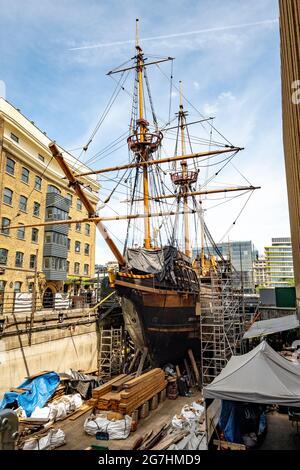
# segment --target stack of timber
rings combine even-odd
[[[137,377],[133,378],[133,375],[127,375],[123,374],[93,390],[93,399],[97,401],[96,407],[100,410],[110,410],[124,414],[131,414],[142,405],[166,388],[167,381],[165,379],[165,375],[162,369],[156,368]]]
[[[48,403],[52,403],[53,401],[58,400],[64,396],[65,394],[65,384],[62,382],[60,382],[57,387],[54,393],[50,399],[49,398]]]

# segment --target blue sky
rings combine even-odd
[[[277,21],[248,26],[244,25],[278,19],[277,0],[197,0],[174,0],[145,2],[124,0],[107,1],[101,0],[26,0],[0,0],[1,16],[0,43],[0,80],[5,81],[7,99],[66,149],[73,149],[85,144],[116,84],[105,73],[134,55],[134,46],[126,41],[134,39],[135,18],[141,18],[141,37],[172,36],[168,38],[144,42],[145,51],[154,55],[175,57],[174,70],[174,83],[183,80],[185,96],[205,114],[216,116],[216,127],[235,144],[246,148],[234,163],[252,184],[263,186],[254,195],[229,235],[231,239],[251,239],[260,250],[274,236],[289,235],[289,227],[281,127],[279,30]],[[98,133],[85,158],[89,158],[117,136],[126,131],[130,114],[128,98],[125,92],[115,104],[109,117]],[[220,239],[239,211],[244,201],[238,201],[207,212],[207,223],[216,241]],[[167,121],[168,88],[162,77],[153,76],[152,89],[157,112]],[[243,184],[240,174],[231,166],[218,182],[222,183]],[[111,258],[102,241],[97,237],[97,262]],[[127,152],[126,147],[95,166],[122,161]],[[70,49],[96,44],[102,47],[78,50]],[[190,31],[204,31],[198,33],[184,35]],[[190,111],[190,118],[197,117]],[[168,64],[164,70],[169,73]]]

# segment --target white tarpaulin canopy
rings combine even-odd
[[[272,404],[300,407],[300,366],[293,364],[273,350],[264,340],[254,349],[246,354],[239,356],[232,356],[228,363],[218,376],[207,386],[203,388],[204,397],[209,398],[257,403]]]
[[[264,336],[274,333],[288,330],[300,327],[299,326],[299,321],[295,313],[294,315],[289,315],[282,317],[259,321],[254,322],[251,326],[248,331],[245,332],[243,339],[247,339],[255,337]]]

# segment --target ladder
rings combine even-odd
[[[98,362],[99,376],[103,378],[111,378],[112,375],[120,373],[122,365],[123,355],[123,340],[122,327],[120,328],[100,329],[99,360]]]

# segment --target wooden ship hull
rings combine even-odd
[[[147,347],[151,363],[155,366],[162,366],[168,363],[175,364],[186,356],[189,348],[193,349],[195,354],[200,353],[200,326],[199,315],[200,311],[199,292],[195,291],[179,291],[170,286],[155,284],[152,279],[129,279],[119,276],[115,281],[115,288],[121,299],[122,310],[126,329],[129,333],[136,347],[142,350]]]

